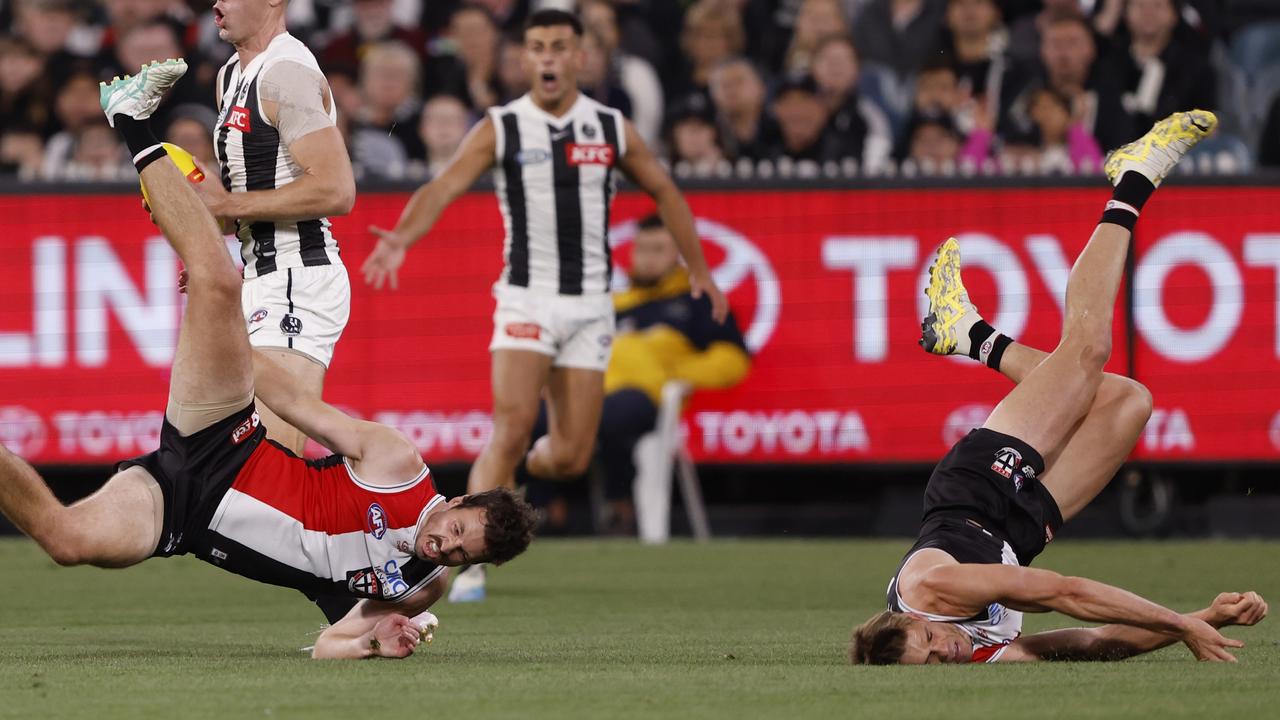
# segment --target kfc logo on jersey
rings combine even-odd
[[[251,133],[250,118],[250,112],[247,108],[240,106],[232,106],[229,111],[224,125],[238,130],[244,133]]]
[[[540,338],[540,326],[536,323],[508,323],[504,329],[507,335],[513,338],[536,340]]]
[[[387,522],[384,509],[376,502],[369,506],[367,513],[367,524],[366,531],[373,535],[375,539],[382,539],[386,532],[387,528]]]
[[[991,469],[1007,479],[1012,477],[1015,470],[1022,462],[1022,457],[1018,451],[1010,447],[1004,447],[995,453],[995,460],[992,465]],[[1022,480],[1021,475],[1015,482],[1018,489],[1021,490]]]
[[[585,165],[597,165],[612,166],[614,162],[614,147],[606,144],[586,144],[568,143],[566,147],[567,158],[568,164],[572,166]]]
[[[234,429],[231,435],[231,439],[234,444],[238,445],[251,435],[254,430],[260,425],[260,418],[256,409],[251,416]]]

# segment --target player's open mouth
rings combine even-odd
[[[558,77],[553,73],[542,73],[540,79],[544,89],[552,90],[558,85]]]
[[[433,560],[439,559],[440,555],[440,549],[439,542],[435,540],[428,540],[423,546],[423,554]]]
[[[213,10],[214,15],[215,25],[220,28],[223,26],[224,20],[224,14],[219,10],[215,7]]]

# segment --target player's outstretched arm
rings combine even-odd
[[[407,250],[432,228],[447,206],[476,182],[482,174],[494,165],[496,150],[496,134],[491,118],[487,116],[468,132],[452,159],[441,173],[414,193],[405,207],[394,229],[388,230],[370,225],[369,231],[378,237],[375,247],[362,266],[362,273],[366,283],[380,289],[388,282],[393,290],[398,288],[398,270],[404,261]]]
[[[444,593],[447,585],[447,575],[442,573],[437,579],[405,600],[395,603],[370,600],[363,600],[356,604],[346,616],[323,631],[318,638],[312,652],[313,659],[362,659],[374,657],[403,658],[412,654],[422,639],[426,629],[411,619],[428,608]]]
[[[619,162],[619,167],[638,186],[655,200],[660,217],[675,241],[689,269],[692,293],[695,298],[706,292],[711,299],[713,316],[717,322],[723,323],[728,315],[729,307],[726,299],[713,280],[696,232],[693,215],[687,203],[672,179],[651,152],[630,121],[624,121],[626,153]]]
[[[1063,576],[1048,570],[1004,565],[949,564],[934,566],[921,578],[921,588],[944,606],[960,609],[985,607],[994,602],[1025,612],[1057,612],[1088,622],[1113,623],[1134,627],[1169,636],[1185,643],[1199,660],[1236,661],[1227,648],[1243,647],[1242,642],[1226,638],[1203,620],[1179,614],[1128,591],[1085,578]]]
[[[1114,624],[1093,628],[1077,628],[1049,631],[1022,637],[1014,641],[1000,657],[999,662],[1067,661],[1117,661],[1163,648],[1175,642],[1177,639],[1165,634],[1125,625]],[[1268,610],[1265,600],[1255,592],[1219,594],[1210,607],[1185,615],[1200,620],[1216,628],[1231,626],[1251,626],[1266,618]]]

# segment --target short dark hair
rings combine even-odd
[[[885,611],[874,616],[853,630],[848,653],[851,664],[890,665],[899,663],[905,650],[907,637],[906,630],[912,622],[911,616],[901,613]]]
[[[532,28],[539,27],[545,27],[568,26],[573,30],[574,34],[580,38],[584,35],[584,27],[580,19],[574,14],[559,9],[543,9],[532,13],[528,18],[524,27],[525,32]]]
[[[484,513],[485,561],[499,566],[522,553],[532,541],[536,522],[536,513],[530,505],[505,487],[465,496],[457,508],[480,508]],[[481,562],[479,558],[472,562]]]
[[[661,217],[656,213],[652,213],[642,218],[638,223],[637,230],[640,231],[659,230],[665,227]]]

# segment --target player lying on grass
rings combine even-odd
[[[958,442],[935,468],[925,492],[922,528],[888,587],[888,609],[854,629],[849,658],[855,664],[907,664],[1013,661],[1048,659],[1116,659],[1181,640],[1201,660],[1233,661],[1230,650],[1243,644],[1223,637],[1213,626],[1256,623],[1266,615],[1266,604],[1255,594],[1225,594],[1202,612],[1184,616],[1119,588],[1028,567],[1066,520],[1072,518],[1102,490],[1132,449],[1151,412],[1151,394],[1134,380],[1102,372],[1111,351],[1113,308],[1133,230],[1143,204],[1179,159],[1217,124],[1211,112],[1178,113],[1156,124],[1148,134],[1111,154],[1104,169],[1116,188],[1097,228],[1069,274],[1061,343],[1049,354],[1013,342],[981,319],[961,283],[959,247],[954,239],[944,242],[929,275],[930,312],[923,322],[922,346],[936,354],[966,354],[1007,375],[1017,384],[980,427]],[[1056,611],[1087,622],[1111,623],[1108,627],[1047,633],[1021,638],[1022,613]]]
[[[182,59],[147,65],[137,76],[102,85],[101,103],[112,125],[123,135],[150,195],[154,219],[186,267],[188,298],[172,368],[168,401],[158,451],[124,462],[98,493],[65,507],[29,465],[0,447],[0,510],[61,565],[131,566],[149,558],[189,554],[246,577],[315,594],[357,596],[361,602],[317,638],[315,658],[404,657],[411,654],[426,630],[410,619],[425,611],[445,591],[446,567],[471,562],[505,562],[523,551],[532,539],[533,511],[505,489],[447,500],[435,492],[427,469],[412,442],[391,428],[351,418],[315,397],[272,362],[254,364],[240,303],[240,279],[211,215],[154,137],[147,121],[163,94],[186,69]],[[288,422],[338,454],[318,461],[304,461],[266,438],[253,402],[254,390]]]

